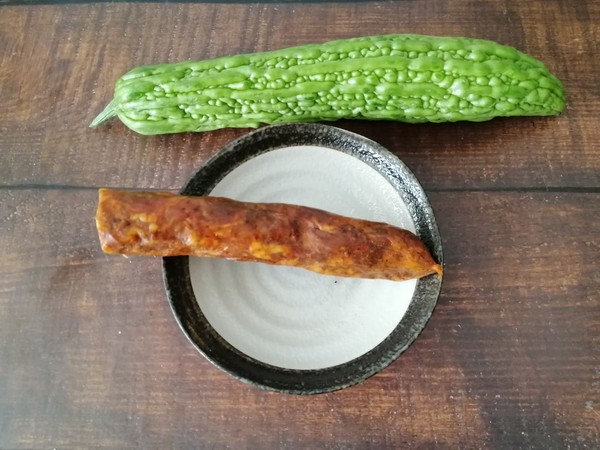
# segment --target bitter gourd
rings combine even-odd
[[[256,127],[265,124],[355,119],[395,120],[405,122],[483,121],[499,116],[557,115],[566,107],[563,84],[538,60],[511,47],[480,39],[413,35],[384,35],[348,39],[251,54],[222,57],[210,60],[138,67],[125,74],[117,81],[113,100],[90,126],[96,126],[114,116],[134,131],[146,135],[194,131],[205,131],[229,127]]]

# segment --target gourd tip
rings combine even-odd
[[[109,120],[116,115],[116,110],[114,100],[109,103],[99,115],[90,123],[89,127],[94,128],[100,125]]]

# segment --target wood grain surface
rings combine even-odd
[[[289,3],[206,3],[202,4],[108,3],[0,6],[0,360],[0,448],[170,448],[519,449],[600,449],[600,61],[600,3],[595,1],[423,0],[413,1]],[[141,64],[197,59],[390,31],[481,37],[512,45],[543,60],[565,84],[569,105],[561,117],[500,119],[482,123],[408,125],[388,122],[343,121],[335,125],[367,136],[392,150],[414,171],[430,197],[443,238],[446,272],[439,303],[422,335],[396,362],[364,383],[338,392],[306,397],[270,393],[241,383],[215,368],[195,351],[176,324],[165,296],[158,258],[107,256],[100,251],[94,223],[98,186],[176,191],[219,148],[249,130],[233,129],[197,134],[143,137],[114,121],[98,129],[88,129],[88,124],[111,98],[114,82],[124,71]]]

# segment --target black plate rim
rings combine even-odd
[[[414,341],[425,327],[437,303],[443,278],[433,275],[417,280],[413,297],[405,314],[396,328],[378,345],[366,353],[348,362],[327,368],[306,370],[281,368],[257,360],[237,350],[216,332],[202,313],[191,284],[188,256],[162,258],[163,280],[170,306],[178,324],[193,346],[212,364],[239,380],[267,390],[291,394],[316,394],[334,391],[363,382],[395,361]],[[286,147],[309,145],[321,146],[355,156],[375,169],[386,178],[401,195],[408,208],[418,235],[428,247],[436,260],[443,265],[443,256],[441,239],[432,209],[423,188],[408,167],[391,152],[372,140],[346,130],[329,125],[306,123],[274,125],[255,130],[231,142],[203,165],[189,180],[180,192],[184,195],[208,195],[223,177],[237,166],[263,153]]]

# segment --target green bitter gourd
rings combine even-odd
[[[500,116],[556,115],[563,111],[565,104],[564,86],[540,61],[511,47],[480,39],[410,35],[385,35],[333,41],[322,44],[312,44],[266,52],[223,57],[210,60],[138,67],[123,75],[116,83],[114,98],[90,126],[97,126],[115,115],[132,130],[146,135],[209,130],[231,127],[256,127],[267,124],[355,119],[394,120],[411,123],[461,121],[484,121]]]

